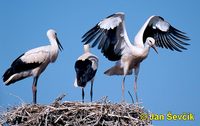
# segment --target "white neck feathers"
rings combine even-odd
[[[151,16],[151,18],[150,16],[139,31],[135,37],[134,42],[135,45],[139,47],[144,47],[143,40],[143,35],[146,28],[149,22],[152,18],[153,17],[155,16]]]
[[[87,44],[85,45],[84,46],[84,53],[86,53],[90,51],[90,46],[91,45]]]

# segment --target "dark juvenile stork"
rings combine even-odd
[[[148,55],[151,47],[158,53],[155,46],[159,47],[178,51],[180,52],[187,49],[183,46],[190,45],[184,41],[190,40],[185,34],[185,33],[177,29],[171,25],[160,16],[153,16],[149,17],[137,34],[134,40],[134,44],[131,43],[128,37],[127,32],[125,26],[125,16],[123,12],[119,12],[109,16],[96,24],[96,25],[83,35],[82,40],[85,44],[91,44],[91,47],[98,45],[98,49],[101,49],[101,51],[106,58],[111,61],[117,61],[115,65],[106,71],[105,70],[105,74],[110,76],[113,75],[123,75],[122,88],[122,100],[124,101],[124,88],[125,79],[126,75],[131,75],[134,68],[134,74],[135,78],[134,83],[134,92],[136,97],[136,101],[138,102],[137,91],[137,81],[140,65],[140,64]]]
[[[90,98],[90,99],[92,103],[93,95],[93,86],[94,78],[98,68],[98,60],[97,56],[96,56],[93,54],[89,52],[89,47],[90,49],[89,45],[84,45],[84,54],[79,57],[75,63],[75,66],[76,76],[74,84],[75,87],[81,87],[82,89],[82,102],[84,102],[84,89],[87,83],[87,82],[91,81]]]
[[[59,48],[61,51],[63,48],[59,41],[57,37],[56,31],[52,30],[54,29],[49,29],[47,32],[47,36],[51,44],[46,46],[42,46],[37,48],[32,49],[24,53],[14,60],[10,67],[6,71],[3,75],[3,82],[7,85],[9,85],[25,78],[30,77],[28,76],[33,76],[32,93],[33,91],[33,103],[36,104],[37,102],[37,82],[39,77],[41,73],[45,70],[49,63],[52,63],[56,61],[59,52]]]

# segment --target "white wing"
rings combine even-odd
[[[101,51],[104,55],[106,57],[110,60],[112,61],[116,61],[120,59],[123,54],[130,51],[130,48],[128,47],[132,46],[127,35],[124,22],[124,13],[120,12],[114,14],[109,16],[105,19],[101,21],[95,26],[86,33],[84,34],[82,38],[83,38],[82,42],[84,42],[84,44],[92,43],[92,47],[96,46],[98,43],[98,49],[101,49]]]
[[[30,50],[25,53],[20,58],[23,62],[30,63],[41,63],[45,61],[45,60],[49,58],[50,53],[49,52],[50,46],[44,46],[36,48]]]

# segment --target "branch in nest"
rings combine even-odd
[[[60,125],[102,125],[106,126],[119,125],[128,125],[143,126],[147,126],[151,124],[151,122],[149,119],[143,120],[140,119],[140,115],[145,114],[150,114],[143,108],[137,105],[131,104],[115,104],[111,103],[104,99],[102,102],[92,103],[70,102],[65,102],[57,104],[64,97],[62,94],[62,97],[58,97],[58,100],[54,100],[57,101],[50,105],[38,105],[27,104],[23,106],[15,107],[2,115],[2,119],[0,119],[0,124],[2,124],[2,120],[10,125],[26,125],[30,126],[41,125],[47,126]],[[55,105],[54,103],[56,103],[56,107]]]

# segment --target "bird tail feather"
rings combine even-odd
[[[117,65],[115,66],[114,66],[104,72],[104,74],[109,75],[107,76],[118,75],[124,75],[124,71],[123,68]],[[131,75],[132,74],[132,70],[129,70],[127,75]]]
[[[3,79],[3,83],[4,81],[6,85],[9,85],[10,84],[8,80],[9,80],[9,79],[14,73],[12,66],[11,68],[7,69],[5,73],[4,73],[2,77]]]
[[[24,73],[25,74],[21,73],[16,73],[15,69],[12,67],[10,67],[10,68],[6,70],[6,71],[2,77],[3,79],[3,83],[4,81],[5,85],[9,85],[16,82],[17,81],[21,80],[31,75],[28,75]]]
[[[118,75],[123,75],[123,73],[124,73],[122,68],[119,67],[121,66],[114,66],[104,72],[104,74],[109,75],[107,76]]]
[[[75,79],[74,84],[75,87],[78,87],[77,80],[78,79]]]

